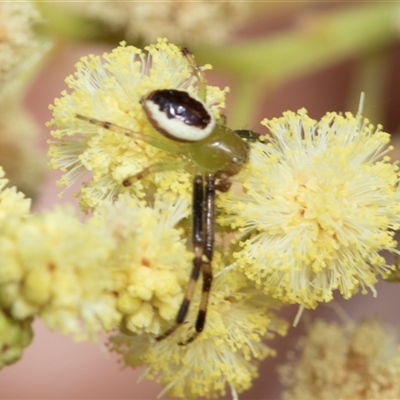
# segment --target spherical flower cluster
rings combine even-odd
[[[287,303],[298,303],[306,307],[316,307],[317,303],[331,301],[334,290],[339,290],[345,298],[349,298],[361,288],[369,287],[373,292],[378,275],[390,269],[380,252],[384,250],[394,251],[397,244],[393,237],[400,224],[400,211],[399,170],[386,155],[390,138],[389,134],[376,129],[365,119],[348,114],[327,113],[320,121],[312,120],[303,109],[297,113],[287,112],[281,117],[262,122],[270,130],[270,136],[262,142],[252,144],[251,158],[248,164],[236,178],[243,186],[245,194],[236,194],[232,191],[221,197],[219,223],[240,232],[239,241],[240,248],[234,255],[236,265],[265,292]]]
[[[115,308],[115,298],[109,289],[105,265],[114,246],[104,229],[100,229],[94,220],[84,225],[72,214],[71,210],[58,209],[52,212],[30,216],[21,221],[16,218],[8,218],[1,224],[0,247],[0,302],[13,318],[21,320],[37,315],[52,329],[58,328],[64,333],[71,333],[79,337],[86,337],[105,329],[112,329],[120,322],[120,316]]]
[[[105,204],[97,209],[95,215],[85,223],[81,223],[71,210],[59,208],[54,211],[28,216],[29,202],[13,188],[3,190],[0,194],[0,304],[12,318],[22,321],[37,315],[52,329],[58,329],[65,333],[74,334],[76,338],[93,337],[96,333],[122,326],[125,330],[138,333],[147,332],[158,334],[174,320],[189,278],[193,254],[186,249],[186,232],[177,226],[189,215],[189,205],[184,197],[169,196],[157,197],[148,205],[143,202],[125,195],[113,204]],[[7,184],[4,178],[0,185]]]
[[[244,1],[240,2],[229,0],[222,2],[211,2],[202,0],[185,2],[173,0],[167,0],[157,3],[157,8],[150,2],[116,2],[108,0],[101,2],[91,1],[78,4],[68,4],[67,6],[89,17],[101,20],[110,31],[121,33],[130,41],[140,39],[146,43],[154,41],[160,36],[166,36],[172,41],[178,43],[218,43],[226,41],[231,31],[245,21],[250,12],[250,2]]]
[[[20,319],[14,319],[3,302],[4,301],[0,293],[0,369],[19,360],[25,347],[31,342],[33,335],[31,327],[33,319],[31,317]],[[1,166],[0,168],[0,237],[3,235],[4,227],[12,222],[16,222],[20,223],[29,212],[30,208],[30,200],[25,198],[23,194],[17,191],[15,187],[11,188],[7,187],[8,181]],[[2,260],[0,256],[0,282],[6,276],[4,263],[8,260]]]
[[[123,317],[122,326],[128,331],[138,333],[147,332],[155,334],[159,334],[175,319],[177,310],[182,300],[185,288],[189,280],[191,264],[194,254],[186,249],[186,232],[176,227],[189,213],[189,203],[182,197],[157,197],[151,206],[128,196],[123,196],[113,204],[97,209],[95,219],[100,219],[101,223],[115,241],[115,247],[106,264],[107,273],[112,283],[110,289],[117,299],[116,309]]]
[[[65,91],[62,98],[56,100],[52,109],[54,117],[49,125],[58,127],[51,133],[57,140],[50,142],[50,168],[58,168],[67,172],[58,184],[69,186],[91,171],[92,176],[78,192],[82,209],[95,208],[104,200],[114,200],[119,193],[127,192],[141,199],[147,190],[172,191],[176,193],[190,193],[189,175],[183,171],[169,171],[151,175],[127,187],[122,186],[122,182],[149,167],[158,163],[176,163],[176,155],[171,155],[168,151],[171,141],[158,133],[150,123],[140,103],[142,97],[157,89],[179,89],[197,95],[197,79],[194,75],[190,64],[179,47],[160,39],[157,44],[146,47],[146,52],[132,46],[122,45],[103,57],[91,56],[82,58],[76,66],[77,70],[74,76],[68,77],[66,81],[72,92],[68,95]],[[158,147],[149,144],[142,140],[137,140],[78,119],[77,114],[113,123],[156,142]],[[207,104],[217,118],[220,114],[220,110],[224,103],[225,92],[216,87],[207,86]]]
[[[292,354],[290,362],[281,368],[282,381],[287,388],[283,395],[283,399],[288,400],[359,399],[400,399],[400,347],[396,340],[396,335],[389,327],[374,319],[368,319],[356,324],[350,323],[344,326],[319,320],[308,327],[308,335],[300,340],[298,344],[298,349],[301,353],[296,357]]]
[[[254,378],[258,375],[257,366],[260,360],[274,355],[275,351],[263,343],[261,339],[273,337],[273,331],[283,335],[286,331],[286,324],[270,311],[271,303],[267,297],[247,286],[245,277],[240,273],[234,271],[223,273],[215,278],[210,298],[205,329],[193,342],[183,346],[178,344],[185,341],[193,335],[200,295],[199,290],[191,303],[189,315],[183,324],[174,333],[163,340],[156,342],[153,335],[148,334],[136,335],[119,334],[111,338],[110,348],[123,355],[124,363],[134,368],[141,365],[146,365],[146,377],[153,379],[162,384],[169,396],[184,398],[213,397],[224,395],[228,386],[235,393],[239,393],[249,388]],[[218,256],[214,266],[218,266]]]
[[[34,31],[34,27],[40,20],[40,15],[31,1],[21,2],[0,2],[0,19],[2,22],[0,33],[0,82],[3,83],[8,80],[19,71],[27,56],[33,53],[33,49],[37,48],[37,42]]]

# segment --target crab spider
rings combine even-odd
[[[255,140],[258,135],[248,130],[233,130],[216,120],[205,104],[206,92],[206,81],[202,71],[196,64],[192,55],[186,48],[182,48],[182,53],[186,58],[198,80],[197,97],[185,91],[174,89],[163,89],[152,91],[141,99],[141,104],[149,122],[164,138],[146,136],[114,124],[77,114],[77,118],[101,127],[147,143],[176,156],[177,162],[168,161],[151,165],[132,177],[127,177],[121,184],[128,186],[152,173],[174,169],[182,167],[194,174],[192,198],[192,244],[194,255],[191,275],[183,300],[177,314],[175,324],[155,339],[160,341],[173,333],[185,320],[200,273],[203,279],[200,303],[193,335],[178,344],[184,345],[193,341],[203,330],[205,325],[208,301],[212,283],[212,265],[214,241],[215,207],[215,197],[216,191],[226,192],[230,187],[229,178],[238,173],[249,158],[249,141]]]

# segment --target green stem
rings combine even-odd
[[[86,17],[82,15],[77,11],[62,6],[62,2],[46,2],[36,1],[36,5],[44,21],[37,29],[40,34],[77,41],[95,41],[105,40],[109,33],[103,23],[92,18]]]
[[[357,109],[361,91],[366,94],[366,99],[363,113],[374,125],[384,120],[385,96],[386,81],[388,74],[389,61],[387,52],[378,51],[367,54],[359,60],[352,81],[352,85],[350,93],[349,109],[355,113]]]
[[[205,46],[194,49],[194,53],[199,61],[205,61],[210,63],[215,67],[233,74],[238,78],[249,76],[257,78],[260,83],[268,81],[276,83],[309,73],[346,58],[352,57],[381,48],[397,40],[398,33],[395,21],[398,4],[394,3],[378,3],[342,9],[333,12],[317,14],[312,21],[309,21],[307,26],[302,28],[251,41],[246,41],[228,46],[216,47]]]
[[[265,93],[261,91],[259,86],[256,81],[247,76],[247,78],[239,79],[235,84],[232,92],[237,94],[233,96],[233,101],[229,108],[229,115],[228,124],[232,129],[251,128],[247,125],[256,120],[257,112],[259,109],[258,105],[260,104],[261,98]]]

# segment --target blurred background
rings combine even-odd
[[[278,117],[285,111],[306,108],[312,118],[319,119],[328,111],[357,113],[360,91],[366,92],[364,116],[393,135],[395,147],[400,124],[400,4],[379,2],[293,2],[289,3],[223,2],[221,8],[210,2],[193,3],[176,1],[153,3],[107,1],[78,3],[53,2],[43,3],[20,3],[20,7],[36,6],[38,15],[30,21],[33,31],[32,42],[22,57],[0,79],[0,161],[12,183],[34,199],[34,211],[48,210],[61,203],[76,203],[69,189],[59,198],[60,189],[54,185],[60,173],[46,170],[47,140],[51,137],[44,123],[52,118],[48,107],[65,87],[64,78],[74,72],[74,65],[81,56],[109,51],[122,40],[138,46],[153,42],[157,36],[165,36],[175,43],[188,46],[200,64],[211,63],[215,69],[206,75],[212,85],[230,86],[226,112],[228,125],[234,128],[248,128],[261,133],[266,130],[259,123],[264,118]],[[50,332],[39,320],[34,323],[35,337],[19,362],[3,369],[0,374],[0,399],[155,399],[162,387],[144,380],[136,384],[144,370],[123,369],[101,343],[77,343],[57,332]],[[383,282],[377,285],[378,298],[373,298],[372,293],[356,295],[350,300],[337,299],[336,303],[353,319],[369,316],[379,316],[398,328],[397,305],[400,298],[396,286]],[[264,360],[252,389],[239,396],[243,400],[279,399],[281,389],[276,369],[304,330],[301,323],[299,327],[289,329],[288,337],[275,339],[272,344],[278,351],[278,358]],[[321,306],[315,311],[305,313],[312,319],[318,316],[328,320],[340,319],[331,307]],[[3,41],[16,33],[16,26],[0,28],[0,55]],[[298,309],[294,305],[281,311],[289,321],[293,321]],[[0,2],[0,18],[6,22],[7,9],[4,2]],[[33,41],[40,56],[28,56]],[[400,153],[394,152],[392,158],[400,158]]]

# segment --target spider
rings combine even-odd
[[[98,126],[153,145],[179,157],[179,162],[168,161],[151,165],[135,175],[125,179],[121,184],[128,186],[152,173],[175,169],[183,164],[185,169],[194,174],[192,198],[192,246],[194,254],[190,279],[185,292],[183,300],[177,314],[175,324],[155,339],[159,341],[170,335],[184,322],[200,273],[203,279],[200,303],[193,335],[178,345],[185,345],[193,341],[203,330],[205,325],[208,301],[213,278],[212,265],[214,243],[215,201],[216,191],[227,192],[231,185],[229,178],[238,173],[249,158],[249,148],[248,141],[253,141],[258,135],[248,130],[232,130],[222,122],[216,120],[205,104],[206,94],[206,81],[203,72],[188,49],[182,48],[182,53],[186,58],[198,82],[197,98],[185,91],[173,89],[162,89],[153,91],[139,100],[150,123],[167,141],[137,133],[112,123],[77,114],[77,118]]]

